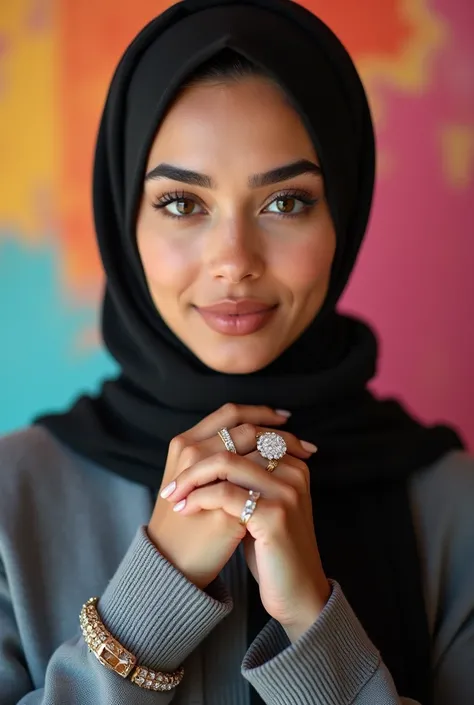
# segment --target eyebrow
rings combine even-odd
[[[309,160],[303,159],[281,166],[266,172],[252,175],[248,180],[248,183],[251,188],[259,188],[285,181],[300,175],[310,173],[321,176],[322,172],[320,167],[315,163]],[[145,181],[165,178],[204,188],[212,189],[215,188],[215,183],[210,176],[194,171],[168,164],[162,163],[146,174]]]

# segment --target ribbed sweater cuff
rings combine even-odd
[[[185,659],[212,630],[232,609],[232,600],[220,579],[213,581],[207,592],[201,591],[163,557],[148,537],[145,527],[141,526],[116,572],[99,601],[98,608],[102,621],[113,636],[136,656],[139,663],[152,669],[171,671],[178,667]]]
[[[373,675],[380,662],[380,655],[365,632],[346,599],[338,583],[332,581],[332,592],[329,600],[318,619],[295,643],[291,644],[281,625],[274,620],[270,620],[251,645],[242,663],[242,675],[253,685],[267,705],[339,705],[343,703],[352,703],[360,691]]]

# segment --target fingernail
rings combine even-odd
[[[289,418],[292,414],[290,411],[280,409],[276,409],[275,412],[279,415]]]
[[[317,446],[310,442],[304,441],[300,441],[301,444],[304,449],[309,452],[314,453],[318,450]]]
[[[183,499],[174,506],[173,509],[174,512],[178,512],[182,510],[185,507],[186,503],[186,499]]]
[[[174,481],[169,484],[161,491],[160,496],[165,499],[169,497],[174,491],[176,488],[176,482]]]

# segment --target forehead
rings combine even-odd
[[[158,160],[170,161],[185,157],[199,156],[200,160],[221,157],[238,156],[245,157],[247,161],[258,160],[269,152],[274,154],[274,159],[283,163],[295,158],[317,159],[314,147],[299,115],[290,104],[282,90],[271,82],[259,77],[250,77],[237,82],[197,84],[183,90],[169,109],[156,134],[150,152],[149,164]]]

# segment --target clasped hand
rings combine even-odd
[[[329,598],[330,587],[322,567],[314,531],[308,466],[305,461],[313,454],[310,445],[283,431],[279,431],[287,443],[287,452],[272,474],[265,469],[266,462],[256,449],[256,435],[272,429],[262,425],[281,426],[287,421],[285,417],[268,408],[227,405],[206,418],[191,430],[172,440],[161,495],[149,526],[150,535],[164,555],[201,588],[205,588],[218,574],[243,539],[247,564],[258,584],[263,605],[268,614],[279,622],[293,642],[303,634],[317,618]],[[188,543],[193,543],[199,520],[209,523],[207,553],[202,572],[198,567],[191,575],[186,549],[181,549],[182,567],[179,553],[166,538],[170,532],[163,529],[172,522],[179,533],[188,534]],[[261,494],[256,509],[245,527],[238,520],[251,489]],[[238,454],[227,452],[216,432],[223,427],[228,427]],[[169,511],[160,509],[164,502],[176,517],[172,520]],[[213,551],[216,545],[215,561],[208,560]],[[163,521],[163,511],[169,518],[168,522]]]

